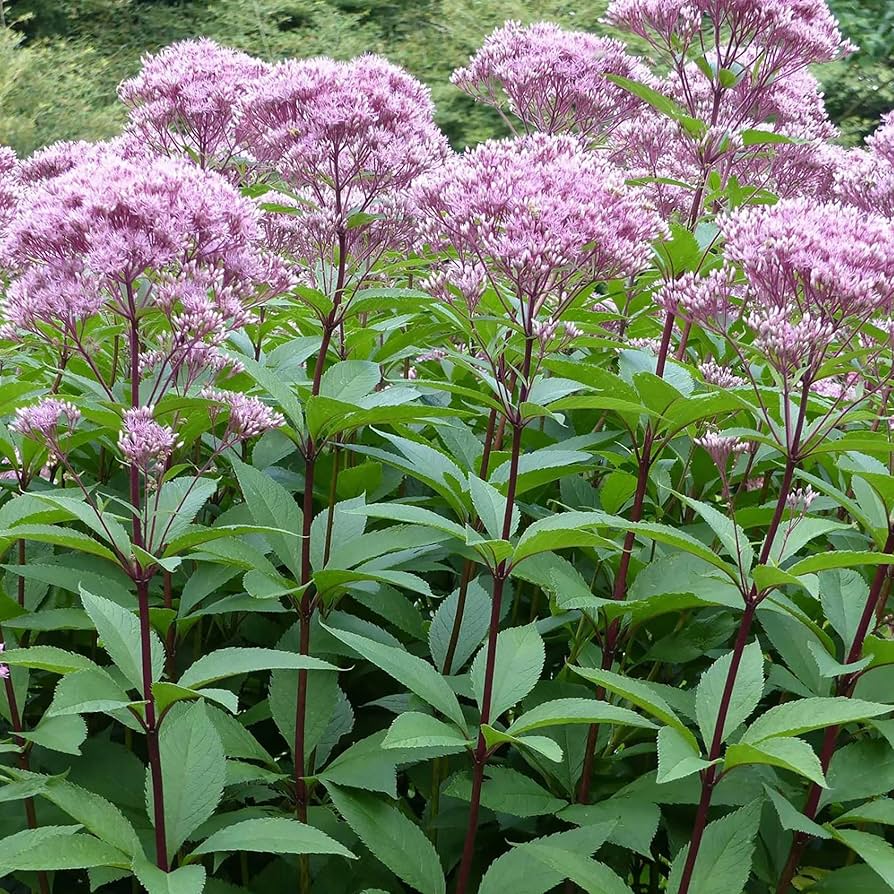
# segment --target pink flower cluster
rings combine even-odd
[[[162,472],[176,445],[176,436],[170,427],[160,425],[154,418],[154,408],[150,406],[127,409],[124,413],[118,441],[118,447],[124,459],[129,463],[137,467],[146,475],[156,475]]]
[[[128,319],[137,314],[139,304],[155,301],[171,306],[174,294],[179,299],[190,293],[202,306],[201,313],[194,304],[185,311],[190,314],[230,314],[234,303],[251,301],[265,284],[282,280],[282,271],[261,253],[257,208],[220,176],[180,160],[161,158],[125,159],[108,150],[25,191],[0,245],[0,259],[14,272],[13,280],[0,308],[8,329],[37,329],[41,324],[73,334],[82,319],[98,312],[107,303]],[[198,297],[195,281],[207,285],[213,281],[219,288]],[[150,288],[137,290],[138,279]]]
[[[750,311],[745,321],[754,332],[756,345],[783,374],[802,367],[816,368],[833,339],[847,344],[861,323],[877,314],[890,314],[894,297],[894,225],[883,217],[835,203],[823,204],[803,199],[782,201],[774,206],[752,206],[721,218],[719,222],[727,243],[727,257],[741,266],[747,280]]]
[[[49,446],[52,455],[60,455],[59,438],[63,427],[69,431],[73,430],[81,416],[80,411],[70,402],[54,398],[46,398],[33,405],[20,408],[15,411],[15,417],[10,426],[11,430],[28,438],[45,443]]]
[[[520,301],[532,302],[536,310],[548,297],[556,298],[575,283],[583,284],[636,273],[648,264],[651,252],[650,242],[664,230],[656,212],[643,204],[641,196],[624,184],[623,174],[570,136],[536,134],[516,140],[489,141],[453,159],[421,181],[415,193],[425,238],[439,249],[454,248],[460,263],[443,271],[461,294],[469,289],[468,271],[485,269],[490,282]]]
[[[456,70],[451,79],[454,84],[477,100],[500,109],[504,107],[521,121],[526,131],[537,130],[550,133],[576,131],[588,137],[596,137],[608,131],[635,111],[642,102],[608,79],[605,75],[618,75],[639,81],[650,81],[648,69],[628,53],[621,42],[583,32],[567,31],[544,21],[527,27],[511,20],[490,35],[466,67]]]
[[[7,220],[11,218],[17,201],[18,160],[16,154],[11,148],[0,145],[0,227]]]
[[[837,22],[824,0],[612,0],[606,14],[606,22],[626,28],[665,52],[676,53],[694,43],[704,28],[728,36],[717,49],[717,66],[730,70],[739,60],[743,49],[754,43],[763,48],[764,60],[762,66],[771,77],[781,72],[799,69],[808,64],[834,60],[854,50],[853,45],[842,37]]]
[[[285,419],[282,414],[272,410],[260,399],[236,392],[207,388],[201,394],[212,403],[211,409],[212,421],[215,422],[220,411],[224,409],[228,411],[226,429],[220,440],[227,445],[256,436],[285,424]]]
[[[232,162],[239,149],[236,139],[236,114],[239,102],[257,80],[270,69],[267,64],[244,53],[222,47],[208,39],[178,41],[154,55],[144,56],[140,73],[119,86],[119,97],[131,112],[126,138],[139,146],[147,146],[161,154],[190,156],[199,166],[225,170]]]

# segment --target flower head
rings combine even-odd
[[[711,457],[717,467],[721,480],[723,494],[726,499],[729,495],[728,469],[730,457],[746,451],[749,447],[738,436],[725,435],[715,431],[708,431],[702,436],[694,439],[694,443],[704,449]]]
[[[0,226],[11,217],[17,200],[18,172],[18,160],[15,152],[9,147],[0,145]]]
[[[201,394],[212,403],[212,422],[216,419],[218,413],[222,408],[228,411],[226,431],[222,439],[225,442],[248,439],[285,424],[285,418],[279,413],[272,410],[260,399],[235,392],[206,388]]]
[[[163,470],[176,444],[176,436],[170,427],[161,425],[154,420],[154,412],[151,405],[127,410],[124,413],[118,440],[118,446],[124,459],[147,474],[156,474]]]
[[[463,269],[482,264],[492,284],[507,286],[519,300],[539,302],[562,293],[571,282],[588,282],[637,273],[649,262],[651,240],[664,230],[659,218],[624,181],[622,173],[583,147],[578,139],[568,136],[536,134],[517,140],[489,141],[452,159],[422,180],[414,194],[426,239],[439,249],[453,248]]]
[[[505,105],[510,113],[520,119],[526,129],[553,133],[573,131],[592,137],[605,133],[625,118],[641,104],[637,98],[608,79],[605,75],[617,75],[646,82],[651,78],[644,65],[626,52],[623,43],[584,32],[566,31],[553,24],[542,22],[526,26],[510,21],[490,35],[466,67],[458,69],[452,75],[452,82],[480,102],[501,108]]]
[[[728,368],[721,366],[714,360],[710,360],[703,363],[699,364],[698,369],[702,376],[703,380],[707,383],[723,389],[728,389],[741,387],[747,384],[747,380],[743,377],[738,376],[731,372]]]
[[[660,286],[655,300],[669,313],[679,315],[704,327],[725,330],[731,322],[735,308],[733,300],[737,293],[735,285],[735,272],[731,267],[725,266],[710,271],[706,276],[687,271],[675,280],[663,282]]]
[[[731,70],[753,43],[761,47],[765,57],[761,68],[768,78],[782,72],[800,69],[809,64],[834,60],[856,49],[842,37],[838,24],[824,0],[611,0],[605,19],[613,25],[626,28],[663,50],[670,52],[693,43],[704,28],[726,36],[719,48],[719,67]]]
[[[193,158],[200,166],[223,170],[230,164],[238,149],[235,133],[236,113],[239,101],[270,68],[267,64],[244,53],[222,47],[210,39],[178,41],[155,54],[143,56],[141,72],[118,87],[119,97],[129,109],[128,135],[133,141],[147,144],[159,153]]]
[[[186,161],[163,158],[127,159],[109,151],[31,187],[24,195],[0,245],[0,256],[15,274],[0,310],[11,327],[36,330],[41,323],[66,332],[107,303],[127,318],[134,316],[137,291],[142,303],[151,303],[201,277],[203,283],[226,286],[215,294],[250,302],[266,283],[277,281],[277,270],[261,253],[257,208],[217,173],[202,171]],[[153,284],[148,290],[137,290],[137,280],[144,279]]]
[[[46,398],[34,405],[16,409],[14,421],[9,425],[12,430],[26,437],[47,443],[54,452],[58,452],[58,439],[63,427],[71,431],[80,419],[80,411],[70,402],[54,398]]]
[[[10,673],[8,665],[4,664],[0,664],[0,678],[8,678]],[[5,644],[0,642],[0,652],[3,652],[5,649]]]

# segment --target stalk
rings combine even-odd
[[[141,665],[143,697],[146,701],[144,726],[147,738],[147,751],[153,796],[153,812],[157,867],[166,873],[169,868],[167,852],[162,767],[158,734],[159,724],[152,687],[153,680],[151,650],[151,630],[148,587],[150,576],[135,560],[131,573],[137,589],[141,647]],[[129,344],[131,365],[131,407],[140,407],[139,330],[132,290],[128,287],[130,318]],[[145,545],[141,519],[140,471],[136,464],[131,464],[129,471],[130,499],[133,507],[132,538],[135,546],[144,549]]]
[[[473,776],[470,809],[462,857],[457,879],[456,894],[466,894],[475,848],[479,817],[481,792],[486,764],[489,754],[483,733],[480,729],[473,757]],[[494,571],[494,583],[486,655],[480,722],[481,726],[490,723],[491,704],[503,591],[511,569],[507,560],[502,560]],[[519,412],[510,421],[513,431],[506,499],[503,521],[502,538],[507,541],[511,535],[514,503],[517,485],[521,442],[524,424]],[[527,399],[534,337],[526,336],[525,350],[519,389],[519,407]]]
[[[309,435],[305,447],[305,478],[303,500],[301,572],[301,583],[305,588],[298,607],[299,619],[299,655],[309,656],[310,644],[310,629],[315,603],[311,590],[312,570],[310,553],[311,529],[313,518],[313,492],[317,459],[322,445],[316,443]],[[294,749],[295,763],[296,813],[298,820],[306,823],[309,797],[305,756],[308,671],[299,669],[296,700]],[[319,396],[325,360],[338,322],[338,314],[345,289],[346,273],[347,232],[342,226],[338,234],[338,268],[332,309],[324,322],[321,346],[315,362],[311,391],[312,396]],[[310,881],[306,857],[300,859],[300,885],[302,891],[309,891]]]
[[[844,664],[851,664],[860,658],[865,640],[890,574],[890,566],[879,564],[876,569],[865,607]],[[788,859],[777,886],[777,894],[786,894],[797,871],[810,836],[803,833],[795,833]],[[820,761],[824,775],[828,770],[838,742],[840,727],[834,726],[826,729],[820,756]],[[821,789],[816,783],[811,783],[803,813],[810,820],[815,820],[818,812]],[[850,674],[839,678],[836,687],[838,696],[851,697],[860,674]],[[894,528],[892,528],[883,549],[883,555],[890,555],[894,550]]]
[[[27,749],[28,743],[20,735],[24,730],[24,725],[17,701],[14,685],[11,672],[3,680],[10,713],[10,719],[13,731],[13,740],[20,750],[18,757],[19,768],[30,773],[30,761]],[[38,825],[36,817],[34,799],[30,797],[24,799],[24,805],[27,827],[32,830],[36,829]],[[50,890],[47,875],[42,869],[37,873],[38,883],[41,894],[49,894]],[[5,647],[5,638],[2,628],[0,628],[0,647]],[[24,577],[19,580],[24,583]]]
[[[646,492],[653,459],[654,434],[650,426],[646,430],[640,455],[636,490],[630,516],[632,522],[639,522],[642,518]],[[577,803],[585,804],[589,802],[599,725],[594,723],[589,729],[581,775],[578,786]],[[627,594],[629,570],[636,534],[630,530],[625,536],[618,570],[611,598],[619,601],[624,600]],[[603,644],[601,668],[609,671],[614,661],[621,630],[621,618],[615,618],[609,626]],[[675,319],[673,314],[667,313],[656,365],[656,375],[663,377],[665,371]],[[597,701],[605,699],[605,690],[600,686],[596,692]]]
[[[756,583],[745,597],[745,609],[742,616],[717,714],[713,738],[708,757],[709,761],[718,761],[723,747],[723,732],[730,706],[741,659],[749,639],[760,597]],[[804,381],[798,416],[793,430],[786,432],[790,435],[788,454],[775,510],[768,529],[758,561],[759,565],[765,565],[768,561],[783,518],[787,502],[791,489],[798,460],[798,451],[806,415],[810,382]],[[690,841],[687,857],[677,894],[688,894],[704,832],[706,827],[714,788],[719,780],[717,764],[714,764],[702,773],[702,790]]]

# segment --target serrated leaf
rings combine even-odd
[[[657,738],[658,760],[658,768],[656,780],[659,784],[665,784],[700,772],[710,766],[711,762],[705,761],[689,739],[682,735],[678,729],[669,726],[661,728]]]
[[[215,681],[242,674],[275,669],[337,671],[338,668],[320,659],[279,650],[256,647],[231,647],[215,651],[203,656],[185,671],[178,682],[180,686],[191,689],[199,689]]]
[[[485,772],[485,779],[481,792],[481,805],[498,813],[506,813],[519,817],[527,817],[552,815],[567,806],[567,802],[557,798],[529,777],[512,769],[499,767],[488,767]],[[444,787],[443,794],[467,801],[471,800],[472,781],[468,773],[454,775]]]
[[[111,601],[90,593],[81,586],[80,590],[82,602],[98,633],[105,649],[115,664],[133,686],[142,693],[143,687],[141,659],[142,650],[139,619],[133,613]],[[152,683],[160,680],[164,665],[164,648],[155,630],[150,630]]]
[[[797,736],[811,731],[881,716],[894,710],[894,706],[878,704],[857,699],[840,697],[801,699],[781,704],[769,709],[749,726],[742,738],[742,742],[754,744],[774,736]]]
[[[722,742],[741,724],[747,720],[760,701],[764,687],[763,664],[764,660],[759,644],[755,642],[744,648],[736,676],[721,737]],[[733,652],[729,652],[715,662],[702,676],[696,691],[696,714],[703,741],[708,748],[712,747],[721,700],[732,662]]]
[[[565,698],[542,703],[519,716],[506,731],[511,735],[519,736],[530,731],[547,727],[568,724],[615,724],[647,729],[655,729],[657,725],[633,711],[596,699],[574,698]]]
[[[206,880],[206,873],[203,866],[183,866],[169,872],[162,871],[143,857],[137,857],[133,863],[133,871],[137,879],[145,889],[147,894],[202,894]]]
[[[343,789],[330,783],[326,785],[336,809],[367,848],[399,878],[421,894],[445,894],[446,882],[438,855],[431,843],[418,826],[397,808],[371,794]]]
[[[220,737],[210,720],[204,704],[198,701],[173,717],[168,717],[161,730],[159,741],[161,756],[165,820],[168,853],[171,857],[195,830],[213,814],[222,796],[226,775],[226,762]],[[153,817],[153,805],[151,771],[147,771],[146,786],[147,811],[149,816]]]
[[[450,749],[451,751],[460,752],[470,745],[471,741],[462,732],[430,715],[416,712],[408,712],[400,715],[393,721],[382,743],[382,748],[425,748],[434,747]]]
[[[528,695],[539,680],[545,660],[545,650],[543,642],[534,624],[523,627],[510,628],[499,632],[496,642],[496,654],[493,672],[489,721],[493,721]],[[482,703],[488,644],[484,643],[474,659],[471,670],[472,687],[480,708]]]
[[[225,827],[210,836],[191,852],[190,858],[209,853],[245,851],[263,853],[290,854],[330,854],[352,859],[357,859],[353,853],[325,833],[311,826],[290,818],[280,817],[262,817],[244,820]]]
[[[731,769],[736,766],[751,764],[765,764],[789,770],[802,776],[822,787],[826,787],[825,777],[819,760],[810,745],[800,739],[789,737],[778,737],[762,740],[757,746],[746,743],[734,743],[728,746],[724,758],[724,769]]]

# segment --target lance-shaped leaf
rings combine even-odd
[[[284,817],[261,817],[243,820],[218,830],[191,852],[191,858],[206,854],[220,852],[249,852],[287,854],[330,854],[352,859],[357,859],[353,853],[325,833],[311,826],[293,819]]]
[[[568,724],[602,724],[623,725],[645,729],[657,729],[656,724],[633,711],[595,699],[575,698],[566,698],[545,702],[524,713],[515,720],[506,731],[510,734],[518,736],[537,729]]]
[[[894,706],[881,704],[845,697],[816,697],[787,702],[771,708],[753,722],[744,733],[741,741],[752,745],[775,736],[797,736],[811,731],[881,716],[894,710]]]
[[[528,695],[540,679],[545,659],[545,646],[534,624],[499,631],[496,642],[496,652],[493,670],[489,721],[493,721]],[[474,659],[471,670],[472,687],[478,704],[482,706],[485,681],[488,644],[484,643]]]
[[[279,650],[256,647],[229,647],[209,653],[199,659],[185,671],[178,682],[180,686],[190,689],[200,689],[213,682],[232,676],[260,671],[279,669],[292,670],[317,670],[338,671],[337,667],[325,661],[309,656]]]

